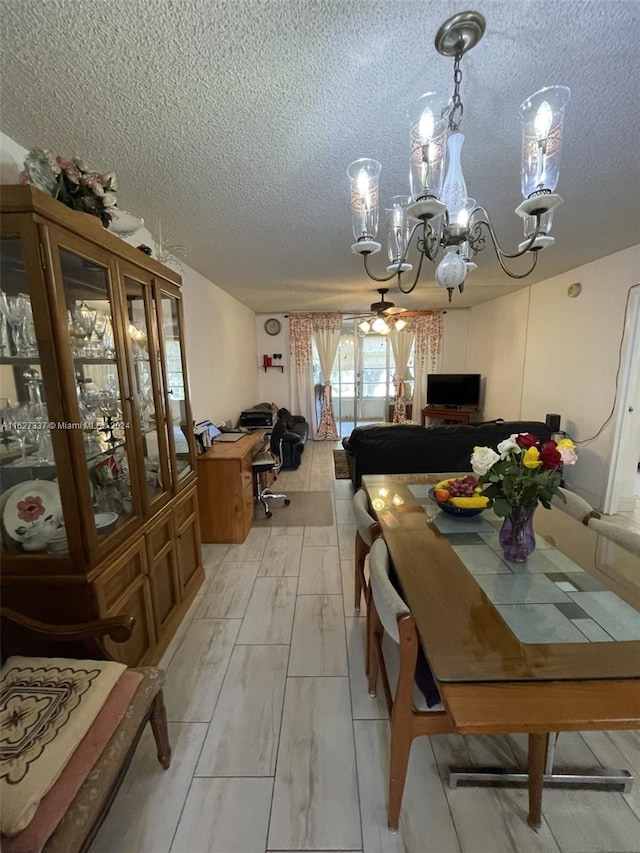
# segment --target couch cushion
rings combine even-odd
[[[32,818],[40,801],[56,780],[92,724],[114,686],[126,668],[124,664],[112,662],[51,658],[10,657],[3,667],[0,700],[1,737],[0,788],[2,803],[0,830],[3,834],[13,835],[25,828]]]

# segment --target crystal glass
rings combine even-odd
[[[23,325],[26,315],[25,297],[21,294],[15,295],[9,295],[0,291],[0,301],[2,305],[2,311],[10,327],[13,346],[16,355],[19,356],[25,355],[25,344],[23,334]]]
[[[376,160],[362,158],[351,163],[346,171],[350,181],[350,201],[352,216],[353,235],[356,241],[362,239],[375,239],[378,228],[378,180],[382,165]]]
[[[413,200],[429,197],[439,198],[442,186],[448,116],[451,106],[451,100],[446,96],[429,91],[412,103],[407,113],[410,123],[410,181],[411,195]]]
[[[385,213],[387,233],[387,239],[388,257],[391,264],[400,262],[407,248],[411,227],[407,214],[407,208],[411,200],[409,196],[394,196],[385,203]]]
[[[563,86],[555,86],[542,89],[525,100],[519,109],[519,115],[522,122],[522,192],[525,199],[535,194],[545,192],[554,192],[558,184],[564,113],[565,108],[570,98],[570,88]]]
[[[91,338],[93,334],[97,316],[97,311],[91,308],[83,301],[73,310],[74,318],[77,323],[84,331],[84,338],[82,346],[82,354],[89,355],[91,351]]]

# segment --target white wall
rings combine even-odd
[[[193,416],[196,420],[209,418],[216,422],[231,420],[235,425],[241,410],[252,405],[260,399],[258,380],[255,323],[254,312],[181,261],[183,285],[182,289],[184,313],[187,365]],[[0,183],[16,183],[27,151],[5,134],[0,133]],[[144,243],[155,249],[155,242],[149,230],[142,229],[126,241],[133,245]]]
[[[466,364],[469,326],[471,314],[470,309],[454,309],[447,310],[443,318],[443,336],[440,366],[440,373],[462,373],[467,371]],[[470,370],[468,372],[481,372]]]
[[[465,369],[486,375],[485,418],[501,417],[543,420],[546,413],[561,413],[563,427],[576,441],[583,441],[595,435],[607,418],[614,402],[619,350],[623,334],[624,310],[629,288],[640,282],[640,246],[636,246],[474,308],[471,312]],[[579,463],[567,471],[567,483],[596,506],[602,505],[611,453],[615,422],[614,417],[598,437],[579,447]],[[583,285],[580,297],[568,298],[567,288],[576,281]],[[624,341],[623,359],[630,342]]]
[[[254,337],[256,341],[257,357],[251,368],[258,378],[258,392],[254,403],[263,402],[272,402],[288,409],[294,414],[291,403],[291,359],[289,349],[289,324],[288,319],[284,314],[272,313],[257,315],[255,319]],[[275,336],[267,334],[264,328],[266,320],[274,317],[280,322],[281,328],[280,332]],[[267,355],[273,358],[273,354],[281,354],[282,358],[273,362],[273,366],[265,371],[263,367],[263,356]],[[281,365],[283,370],[279,369]]]

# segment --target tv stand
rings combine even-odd
[[[470,406],[444,406],[428,405],[421,409],[421,423],[425,427],[427,419],[436,420],[441,420],[445,423],[460,424],[468,425],[472,417],[479,413],[479,408]]]

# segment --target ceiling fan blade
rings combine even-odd
[[[384,309],[381,313],[387,316],[390,316],[400,314],[405,314],[408,309],[392,306],[391,307]]]

